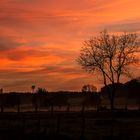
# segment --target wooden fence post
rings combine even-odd
[[[60,130],[60,116],[58,114],[57,119],[57,127],[56,125],[57,128],[56,133],[59,134]]]
[[[23,113],[22,120],[22,130],[24,134],[25,132],[25,126],[26,120],[24,115]]]
[[[85,133],[86,121],[84,115],[82,118],[82,126],[80,139],[84,139],[85,137]]]
[[[40,132],[40,126],[41,128],[40,123],[41,119],[40,118],[40,114],[38,114],[38,118],[37,121],[38,119],[37,126],[37,132]]]

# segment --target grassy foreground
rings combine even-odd
[[[78,140],[82,139],[89,140],[107,140],[111,139],[116,140],[139,140],[140,138],[140,112],[138,111],[129,111],[123,112],[125,111],[121,112],[87,112],[83,113],[79,112],[55,112],[52,114],[49,112],[24,112],[20,113],[10,112],[0,113],[0,140],[7,140],[11,139],[18,140],[27,140],[25,139],[34,140],[51,140],[55,139],[68,140]]]

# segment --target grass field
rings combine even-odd
[[[112,112],[114,113],[108,112],[86,112],[83,114],[80,112],[55,112],[52,114],[49,112],[25,112],[19,113],[11,112],[0,113],[0,140],[14,139],[15,140],[21,140],[30,139],[28,140],[45,139],[63,139],[68,140],[66,139],[76,140],[80,139],[93,140],[107,140],[111,139],[120,140],[139,140],[140,138],[140,112],[138,111],[130,111],[126,112]]]

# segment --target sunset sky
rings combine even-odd
[[[67,90],[80,90],[83,84],[92,84],[97,85],[98,89],[102,86],[102,82],[96,74],[92,76],[81,69],[75,60],[78,55],[83,42],[85,40],[92,36],[96,35],[96,33],[106,29],[110,32],[140,32],[140,0],[0,0],[0,75],[0,88],[2,88],[6,91],[30,91],[32,85],[36,85],[36,87],[43,87],[50,91]],[[137,68],[135,72],[139,72],[139,68]]]

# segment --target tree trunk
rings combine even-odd
[[[110,106],[111,112],[114,110],[114,104],[115,98],[117,87],[114,85],[113,89],[108,89],[110,102]]]
[[[116,88],[114,88],[111,94],[110,102],[111,104],[111,113],[113,111],[115,107],[114,102],[115,100]]]

